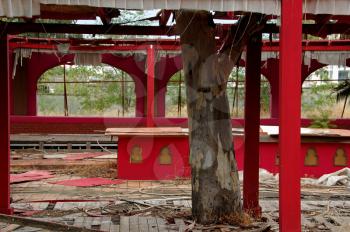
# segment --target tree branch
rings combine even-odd
[[[246,45],[251,37],[255,34],[260,32],[264,27],[266,23],[266,16],[258,13],[250,13],[245,15],[238,21],[237,26],[232,26],[225,39],[218,53],[219,70],[220,70],[219,76],[220,80],[218,81],[222,83],[222,89],[225,89],[230,74],[233,68],[239,61],[242,53]]]

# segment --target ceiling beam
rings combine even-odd
[[[174,27],[164,26],[138,26],[116,25],[111,24],[109,25],[98,25],[64,24],[32,23],[0,22],[0,32],[14,35],[22,33],[55,33],[78,34],[97,34],[101,35],[105,34],[112,35],[154,35],[158,36],[163,35],[175,35],[175,31]],[[322,27],[322,32],[326,34],[350,34],[350,24],[324,24]],[[320,29],[318,24],[303,24],[303,33],[314,35],[318,35]],[[263,30],[264,33],[279,33],[279,27],[274,24],[267,24]],[[217,29],[218,33],[228,29],[231,25],[217,25]]]

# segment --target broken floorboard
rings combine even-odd
[[[191,225],[188,220],[181,218],[177,218],[169,222],[159,216],[147,216],[147,212],[140,215],[129,216],[107,215],[102,215],[103,210],[107,210],[108,202],[100,202],[86,202],[82,204],[77,203],[71,204],[65,202],[59,207],[57,202],[51,211],[52,215],[47,215],[39,217],[42,220],[84,228],[101,231],[117,231],[134,232],[153,231],[162,232],[183,231],[187,228],[192,228]],[[302,217],[303,231],[349,231],[350,227],[350,202],[338,201],[302,201],[302,208],[303,212]],[[270,226],[271,231],[278,231],[278,200],[262,200],[261,205],[263,209],[263,218],[266,223],[260,226],[266,225]],[[188,208],[191,202],[190,200],[186,200],[152,199],[153,200],[131,201],[138,202],[146,207],[150,205],[171,205]],[[9,224],[0,224],[0,231],[6,231],[5,228],[15,228],[12,231],[33,231],[34,225],[28,230],[25,227],[17,228],[12,220]],[[226,227],[236,231],[257,231],[257,228],[253,228],[244,230],[239,228],[231,227]],[[29,203],[34,209],[41,210],[43,206],[35,205],[41,203]],[[193,229],[197,231],[202,231],[200,225],[196,225]],[[56,215],[60,211],[64,211],[68,214],[62,216]],[[19,203],[13,205],[14,208],[19,208]],[[123,201],[115,203],[115,208]],[[78,208],[82,209],[75,212],[73,211]],[[88,216],[89,211],[94,216]],[[110,207],[109,210],[114,207]]]
[[[8,224],[0,223],[0,231],[27,231],[25,232],[33,231],[84,231],[91,232],[96,231],[127,232],[168,232],[191,231],[199,231],[213,229],[233,229],[237,231],[247,232],[252,231],[256,232],[265,230],[268,226],[262,223],[246,228],[241,228],[237,226],[221,225],[211,225],[207,226],[195,225],[194,223],[190,223],[182,219],[175,220],[174,223],[169,223],[161,217],[142,216],[121,216],[119,221],[116,222],[112,220],[112,217],[105,217],[101,218],[93,217],[75,217],[70,219],[68,218],[55,219],[61,222],[52,222],[52,218],[41,218],[41,221],[29,219],[24,220],[20,219],[12,220]],[[0,220],[3,221],[0,214]],[[46,220],[50,220],[50,222],[46,222]],[[33,224],[27,224],[31,222]]]

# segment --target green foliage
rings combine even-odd
[[[168,116],[184,116],[188,116],[184,114],[186,113],[181,110],[181,115],[179,115],[180,113],[176,111],[180,110],[178,108],[179,106],[182,110],[186,105],[186,97],[184,79],[184,74],[182,70],[172,76],[169,81],[167,85],[166,100],[166,112]]]
[[[260,96],[261,102],[261,110],[264,112],[269,112],[270,110],[270,96],[271,92],[270,88],[270,84],[266,78],[264,77],[262,77],[261,82],[261,92]]]
[[[320,77],[321,81],[307,83],[308,85],[303,88],[302,108],[304,116],[315,119],[316,121],[320,117],[324,119],[327,114],[331,115],[333,106],[336,102],[335,97],[332,95],[335,84],[326,80],[329,80],[328,72],[324,69],[319,69],[321,70],[316,71],[316,75]]]
[[[245,87],[244,88],[245,76],[245,69],[240,66],[238,70],[235,66],[229,77],[227,85],[227,94],[231,110],[231,117],[243,117],[244,109]],[[181,101],[179,95],[179,88],[180,72],[176,72],[170,80],[167,86],[166,103],[166,110],[167,116],[179,116],[178,110],[179,106],[184,109],[186,105],[185,86],[183,80],[184,82],[184,75],[182,70],[181,73]],[[261,111],[263,116],[266,116],[270,109],[270,85],[266,78],[262,76],[261,83]],[[186,116],[185,109],[181,111],[181,116]],[[237,77],[238,75],[238,88],[236,88],[236,83]]]
[[[342,101],[340,100],[345,100],[349,97],[350,93],[350,82],[349,80],[345,80],[341,82],[336,86],[335,86],[333,90],[334,90],[336,94],[336,98],[337,102]]]
[[[308,127],[313,128],[336,128],[336,125],[332,124],[331,123],[330,119],[331,111],[324,111],[319,114],[321,115],[316,115],[314,116],[310,126]]]
[[[107,113],[116,116],[122,116],[123,108],[126,115],[133,114],[135,103],[134,83],[130,77],[121,71],[111,67],[103,65],[104,66],[66,66],[66,81],[69,110],[70,114],[83,115],[99,115]],[[39,101],[39,112],[46,114],[50,114],[50,112],[60,112],[62,108],[63,102],[64,87],[63,80],[64,67],[60,66],[52,69],[43,74],[38,83],[39,87],[38,89]],[[56,96],[56,98],[50,97],[43,98],[44,94],[46,96]],[[63,101],[54,102],[59,98]],[[61,82],[59,83],[46,83],[48,82]],[[47,86],[41,89],[40,86]],[[123,85],[122,80],[125,81]]]
[[[330,79],[328,71],[324,68],[315,71],[315,75],[318,77],[320,81],[314,81],[310,83],[304,82],[308,84],[303,89],[302,107],[304,115],[305,116],[312,119],[310,127],[313,128],[335,128],[336,126],[330,123],[330,118],[331,118],[336,100],[334,96],[334,89],[336,85],[332,82],[328,81]]]

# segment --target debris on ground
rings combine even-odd
[[[62,159],[67,160],[80,160],[92,158],[95,158],[99,156],[105,155],[105,153],[101,152],[95,152],[93,153],[79,153],[81,154],[72,153],[66,154],[66,156]]]
[[[79,178],[81,179],[63,180],[64,181],[50,182],[53,184],[63,185],[67,186],[86,187],[98,186],[107,185],[115,185],[120,184],[126,182],[123,180],[114,180],[102,178]]]
[[[57,173],[68,175],[72,176],[72,175],[76,176],[85,177],[93,177],[112,178],[116,178],[117,176],[117,166],[116,161],[110,161],[106,160],[108,161],[99,162],[95,162],[89,165],[83,165],[81,166],[77,165],[67,166],[67,167],[56,170]]]
[[[11,196],[13,200],[11,206],[14,210],[15,216],[22,218],[75,227],[92,231],[141,231],[141,228],[149,228],[145,231],[173,232],[186,231],[256,231],[279,231],[279,225],[278,176],[263,169],[259,170],[260,184],[259,196],[263,214],[261,220],[252,220],[241,225],[229,225],[222,222],[214,225],[201,225],[195,222],[191,215],[191,180],[181,178],[173,180],[149,181],[131,181],[117,180],[116,159],[100,159],[90,158],[82,160],[44,159],[35,155],[35,159],[38,164],[44,160],[46,165],[42,165],[43,171],[51,173],[54,177],[27,182],[21,182],[11,185]],[[350,192],[346,185],[327,186],[323,183],[317,184],[318,179],[303,178],[301,191],[302,231],[350,231]],[[32,224],[28,226],[19,221],[12,221],[12,219],[4,219],[0,226],[0,231],[46,231],[42,227]],[[21,174],[30,169],[31,156],[26,156],[24,160],[15,160],[16,162],[25,161],[30,164],[24,165],[11,166],[11,170]],[[50,165],[62,161],[59,168],[55,165]],[[341,176],[345,174],[340,172],[336,175]],[[49,155],[61,154],[57,152]],[[102,183],[109,183],[106,185],[99,185]],[[110,156],[107,152],[103,155]]]
[[[344,168],[335,172],[328,174],[326,174],[322,176],[318,179],[317,183],[320,184],[328,186],[342,185],[350,187],[350,168],[346,168],[348,167]]]

